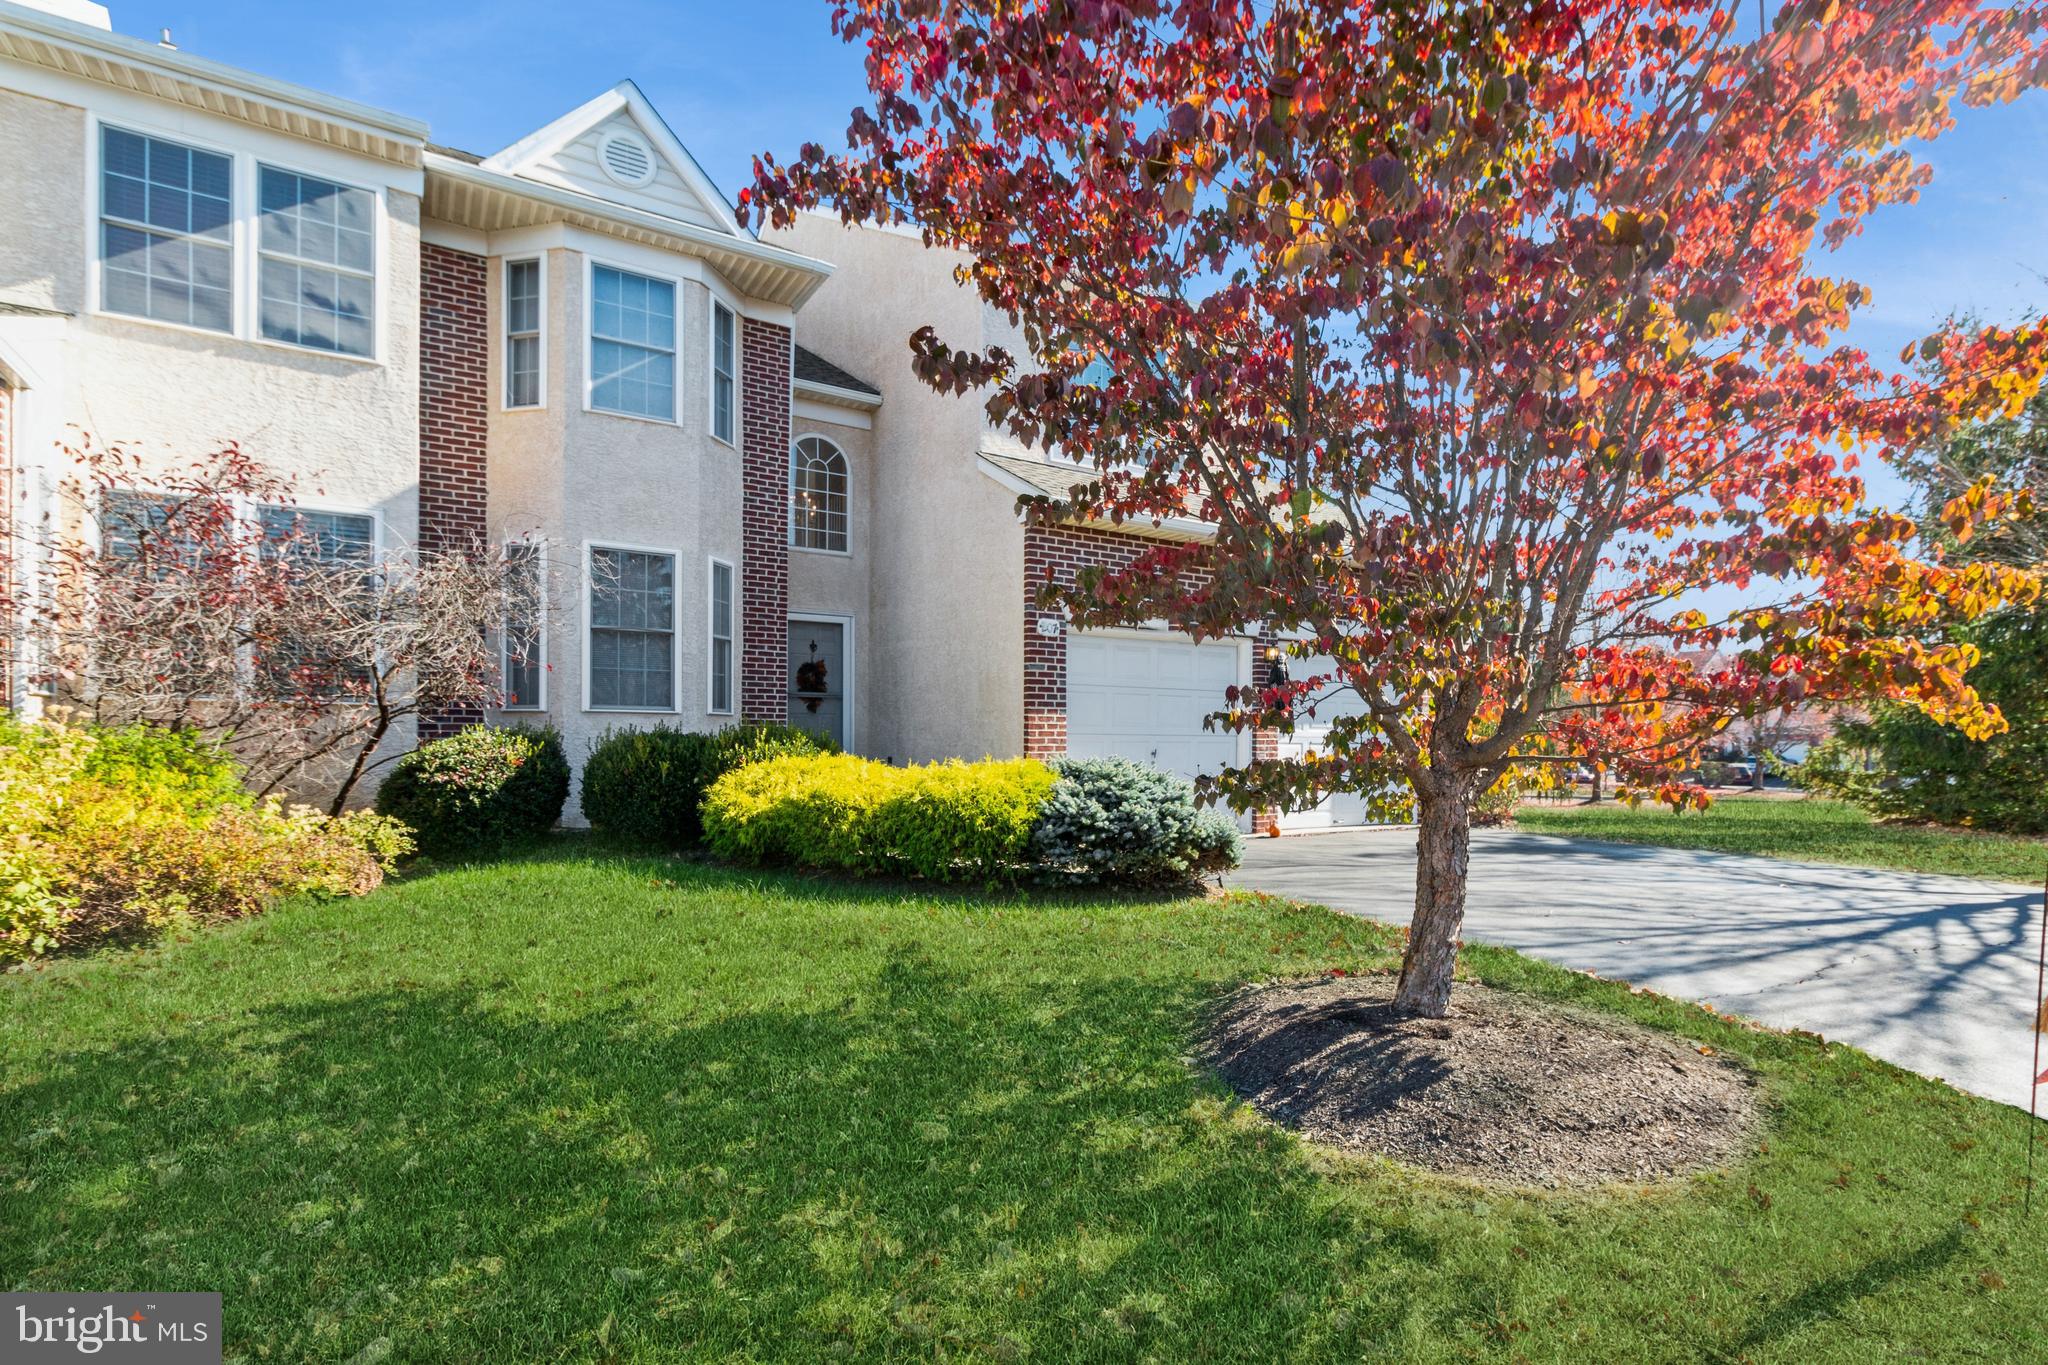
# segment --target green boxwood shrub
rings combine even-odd
[[[439,856],[491,851],[547,833],[558,821],[568,793],[570,773],[559,735],[551,728],[475,726],[444,739],[430,742],[400,759],[377,793],[376,809],[411,826],[420,850]]]
[[[902,768],[846,755],[780,758],[741,767],[714,782],[703,807],[706,842],[719,856],[748,863],[778,862],[859,873],[901,873],[939,881],[989,881],[1015,878],[1029,866],[1031,830],[1054,782],[1050,770],[1035,760],[948,762]]]
[[[1220,811],[1204,811],[1196,805],[1193,787],[1188,781],[1126,758],[1054,759],[1051,766],[1058,779],[1039,817],[1031,842],[1042,878],[1053,881],[1159,884],[1185,880],[1206,871],[1236,865],[1243,847],[1234,823]]]
[[[581,807],[593,830],[608,839],[646,847],[678,848],[693,845],[703,837],[700,809],[706,790],[723,775],[743,765],[782,756],[813,755],[829,752],[829,744],[807,731],[784,725],[748,723],[709,733],[684,730],[668,726],[607,730],[593,745],[582,774]]]

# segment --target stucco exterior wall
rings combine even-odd
[[[179,464],[231,440],[297,484],[302,502],[378,512],[388,542],[409,543],[416,535],[416,456],[418,424],[419,202],[416,194],[383,184],[379,304],[380,360],[362,360],[92,311],[89,302],[89,248],[97,222],[87,222],[89,122],[86,109],[0,90],[0,297],[73,313],[50,371],[63,374],[60,392],[38,395],[99,440],[133,443],[145,457]],[[174,126],[159,128],[145,110],[100,111],[109,122],[225,145],[292,164],[328,169],[334,153],[312,158],[285,140],[183,110]],[[353,183],[374,184],[388,167],[365,158],[353,167]]]
[[[8,88],[15,68],[0,64],[0,301],[63,311],[71,316],[8,329],[38,374],[31,439],[13,454],[19,463],[46,468],[38,478],[54,490],[69,473],[57,447],[85,431],[102,444],[121,443],[154,469],[179,467],[232,441],[292,484],[301,505],[376,514],[386,548],[408,547],[418,539],[419,280],[419,172],[106,87],[37,72],[35,95]],[[98,196],[93,182],[98,120],[236,155],[236,314],[245,315],[254,283],[245,242],[253,229],[253,162],[276,164],[370,189],[378,195],[377,357],[358,359],[97,311],[93,284]],[[412,746],[409,723],[384,748],[391,755]],[[59,526],[74,531],[77,524],[58,509]],[[325,800],[314,781],[299,794]]]
[[[874,521],[876,466],[873,431],[804,414],[792,419],[792,444],[806,435],[819,435],[840,448],[847,462],[849,494],[849,552],[844,555],[792,547],[789,552],[789,613],[853,617],[854,691],[851,707],[854,725],[853,748],[866,755],[886,759],[899,757],[894,735],[875,719],[879,691],[871,684],[885,667],[875,640],[873,577],[875,541]]]
[[[668,726],[706,730],[735,723],[739,716],[709,712],[709,572],[714,557],[744,572],[742,536],[742,451],[710,435],[709,328],[714,284],[686,276],[680,262],[668,267],[678,278],[677,421],[664,423],[587,409],[588,335],[585,309],[591,259],[646,273],[663,273],[662,262],[639,252],[616,256],[560,246],[509,251],[489,257],[488,481],[490,534],[497,540],[542,540],[552,599],[545,624],[545,705],[540,710],[494,712],[493,720],[550,722],[561,731],[567,754],[578,769],[592,744],[609,728]],[[598,545],[676,555],[676,710],[592,709],[587,703],[585,668],[589,551]],[[543,407],[507,409],[504,403],[504,262],[539,254],[545,259]],[[739,380],[742,428],[750,406],[744,360]],[[580,824],[578,797],[573,793],[565,820]],[[718,292],[729,307],[745,301],[721,286]]]
[[[873,429],[871,613],[863,627],[873,661],[861,676],[861,749],[905,761],[1018,754],[1023,740],[1023,660],[1016,621],[1023,592],[1023,543],[1013,495],[980,472],[977,452],[1013,446],[988,428],[981,395],[942,397],[912,374],[907,338],[927,323],[956,348],[984,345],[991,323],[977,297],[952,279],[959,254],[929,250],[916,237],[892,231],[843,227],[836,219],[803,214],[790,229],[764,234],[764,239],[834,263],[838,269],[798,314],[798,341],[883,390]]]

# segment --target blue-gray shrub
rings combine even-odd
[[[1223,812],[1198,808],[1190,782],[1144,764],[1121,758],[1051,760],[1057,780],[1041,811],[1032,836],[1034,856],[1046,881],[1170,883],[1236,864],[1243,848],[1235,824]]]

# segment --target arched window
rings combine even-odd
[[[804,436],[793,447],[791,483],[791,544],[794,548],[844,553],[850,551],[850,508],[848,466],[844,453],[822,436]]]

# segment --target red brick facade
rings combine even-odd
[[[1115,570],[1126,566],[1154,542],[1139,535],[1091,527],[1047,527],[1030,525],[1025,528],[1024,556],[1025,584],[1023,612],[1024,686],[1024,755],[1048,759],[1065,753],[1067,745],[1067,633],[1061,613],[1039,606],[1036,595],[1048,579],[1071,581],[1079,569],[1093,565]],[[1277,734],[1262,730],[1253,733],[1253,759],[1277,757]],[[1262,810],[1253,816],[1254,832],[1264,833],[1273,827],[1276,813]],[[1261,636],[1255,650],[1254,669],[1263,666],[1263,652],[1269,638]]]
[[[426,554],[485,545],[488,538],[486,475],[488,356],[487,265],[486,258],[431,244],[421,244],[422,273],[419,485],[419,549]],[[418,727],[421,744],[483,720],[480,710],[462,709],[420,715]]]
[[[742,320],[741,352],[742,414],[742,555],[741,576],[740,711],[745,720],[783,722],[787,720],[788,515],[792,338],[789,328],[749,318]]]

